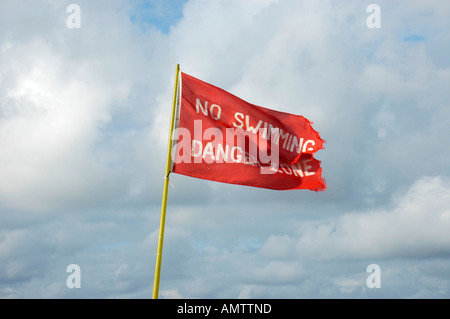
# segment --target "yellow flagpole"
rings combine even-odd
[[[174,128],[174,122],[176,106],[178,89],[178,80],[180,67],[177,63],[176,70],[175,83],[173,97],[172,114],[171,112],[170,131],[167,152],[166,168],[164,178],[164,184],[162,200],[161,211],[159,234],[157,250],[155,272],[154,277],[153,292],[152,299],[158,299],[161,267],[161,262],[163,245],[165,221],[167,201],[168,190],[169,182],[169,175],[171,170],[172,158],[171,160],[172,137],[173,132]]]

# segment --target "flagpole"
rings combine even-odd
[[[155,272],[154,277],[153,292],[152,299],[158,299],[161,267],[161,262],[163,245],[165,221],[167,201],[168,190],[169,182],[169,176],[171,169],[171,160],[172,136],[174,128],[174,122],[176,106],[178,89],[178,80],[180,67],[177,63],[176,70],[175,83],[173,95],[173,100],[170,125],[170,131],[167,152],[166,166],[164,178],[164,183],[162,200],[159,233],[157,250]]]

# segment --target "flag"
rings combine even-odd
[[[314,158],[314,153],[323,148],[324,141],[312,127],[312,123],[303,116],[276,111],[249,103],[222,89],[181,72],[181,90],[174,132],[172,138],[173,143],[171,153],[173,163],[171,171],[175,173],[208,180],[277,190],[304,189],[319,191],[326,189],[319,160]]]

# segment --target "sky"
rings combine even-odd
[[[0,237],[0,298],[151,298],[152,292],[173,84],[177,62],[182,71],[224,89],[256,105],[300,115],[309,119],[326,143],[314,157],[320,160],[328,190],[316,193],[308,190],[278,191],[212,182],[171,173],[169,190],[159,298],[450,298],[450,4],[445,1],[409,1],[194,0],[178,1],[110,0],[38,0],[0,0]],[[77,264],[80,287],[70,288],[68,265]],[[75,11],[67,10],[70,3],[79,5],[79,26],[73,24]],[[379,288],[369,284],[375,274]],[[371,264],[380,266],[377,271],[367,270]]]

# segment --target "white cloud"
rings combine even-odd
[[[450,252],[450,236],[448,232],[450,225],[450,184],[448,180],[438,177],[424,177],[413,184],[406,194],[396,199],[390,208],[367,212],[346,214],[330,222],[317,225],[307,225],[301,231],[296,250],[301,254],[306,254],[309,258],[323,260],[336,259],[399,258],[403,257],[410,258],[435,257]]]
[[[325,193],[277,192],[207,182],[172,174],[167,217],[161,295],[166,298],[195,297],[251,298],[344,297],[447,297],[450,212],[449,155],[445,140],[449,133],[448,89],[450,82],[448,53],[449,5],[439,1],[398,3],[380,1],[382,29],[366,28],[367,4],[358,2],[258,1],[187,1],[177,22],[169,12],[170,27],[135,13],[141,2],[113,1],[80,1],[82,20],[81,29],[66,28],[66,4],[60,1],[24,2],[2,1],[0,23],[0,119],[0,265],[0,296],[5,297],[150,297],[151,290],[172,89],[175,64],[180,63],[183,71],[237,94],[252,103],[307,116],[327,142],[318,154],[329,189]],[[383,288],[373,291],[364,286],[368,263],[381,263]],[[66,265],[73,263],[81,264],[83,289],[66,290]],[[164,11],[154,12],[158,20]],[[420,40],[404,41],[408,36]]]
[[[114,88],[109,95],[93,78],[80,80],[64,79],[65,75],[60,73],[64,62],[59,55],[51,51],[45,44],[36,43],[29,46],[11,49],[13,51],[29,50],[35,53],[34,57],[10,52],[9,63],[16,64],[21,63],[21,70],[15,70],[15,85],[4,90],[2,95],[5,107],[5,115],[1,122],[1,138],[2,152],[0,156],[1,179],[9,182],[0,184],[3,202],[16,207],[39,208],[49,208],[62,197],[73,197],[79,200],[84,196],[80,192],[86,193],[82,188],[89,188],[86,182],[92,185],[96,183],[96,179],[109,179],[106,175],[105,169],[92,160],[91,149],[96,139],[97,129],[110,120],[108,108],[112,100],[124,95],[122,87]],[[92,179],[86,179],[80,171],[92,174]],[[47,61],[53,61],[50,65]]]

